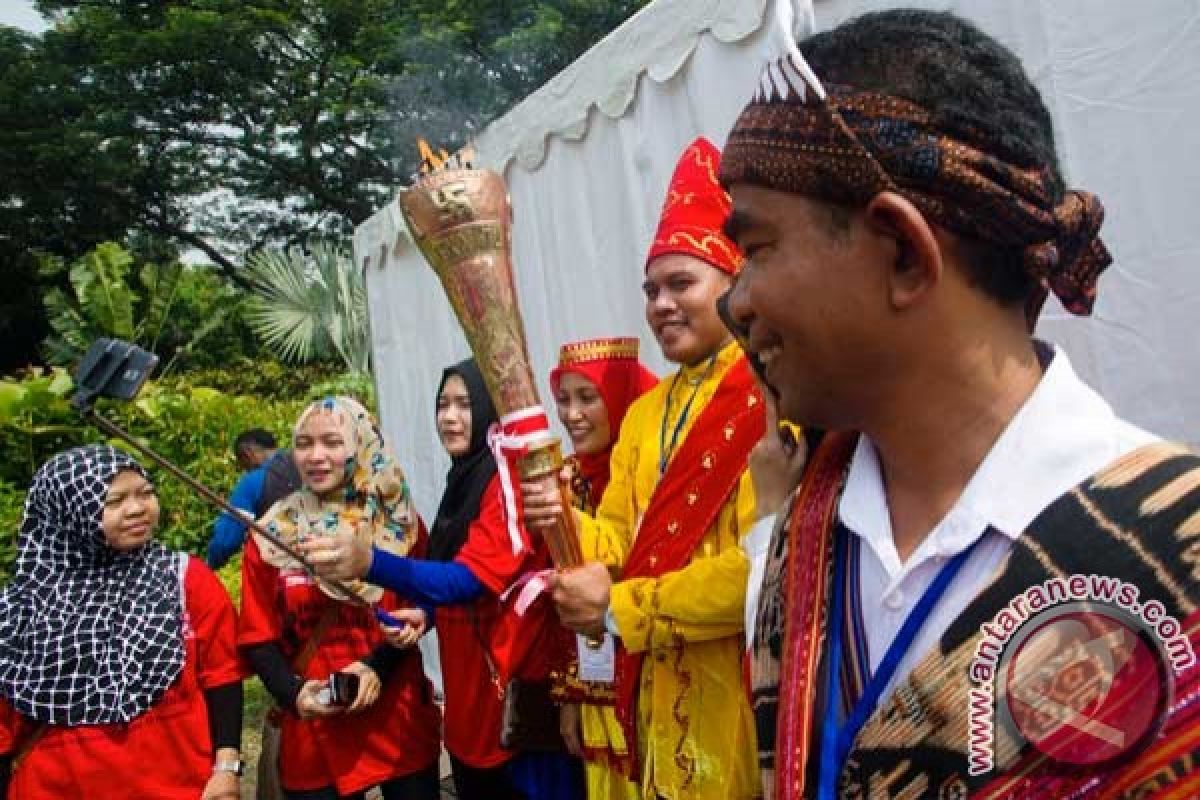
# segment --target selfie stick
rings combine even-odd
[[[133,437],[130,433],[95,411],[93,404],[97,397],[107,396],[122,400],[132,399],[158,363],[157,357],[131,344],[119,340],[99,339],[89,350],[75,375],[77,390],[71,401],[72,407],[99,429],[126,442],[143,455],[175,476],[211,504],[238,519],[297,561],[311,577],[319,577],[300,553],[273,534],[167,459]],[[346,601],[363,606],[370,605],[341,582],[333,579],[321,578],[323,582],[341,594]],[[376,617],[387,624],[402,627],[406,624],[375,608]]]

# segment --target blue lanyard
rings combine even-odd
[[[679,380],[683,373],[682,369],[676,374],[668,391],[667,398],[660,425],[660,444],[659,477],[664,475],[671,456],[675,450],[680,432],[686,421],[700,388],[711,373],[715,365],[718,353],[710,357],[708,366],[693,390],[687,401],[675,426],[668,446],[666,440],[666,431],[671,399]]]
[[[838,689],[842,658],[844,623],[844,596],[846,592],[849,532],[838,526],[835,534],[834,571],[830,612],[827,623],[829,641],[827,653],[827,674],[820,754],[817,800],[834,800],[840,773],[855,739],[875,709],[884,688],[888,685],[924,623],[977,544],[978,540],[951,559],[944,565],[911,611],[886,652],[878,668],[870,677],[844,723],[839,725]]]

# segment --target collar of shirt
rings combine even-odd
[[[710,355],[715,357],[711,363],[708,356],[695,365],[681,364],[679,371],[681,384],[691,387],[696,386],[707,379],[723,376],[724,372],[743,354],[740,346],[735,340],[730,340],[715,353]]]
[[[904,565],[900,561],[894,543],[881,469],[875,448],[865,435],[858,441],[839,508],[840,520],[872,549],[895,586],[915,567],[932,558],[947,559],[967,548],[992,527],[1012,541],[1019,537],[1033,519],[1056,498],[1130,449],[1153,441],[1157,438],[1117,418],[1108,403],[1076,376],[1064,351],[1045,345],[1052,354],[1039,384],[990,449],[954,506],[925,539]]]

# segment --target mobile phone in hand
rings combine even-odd
[[[358,694],[360,679],[357,674],[344,672],[335,672],[330,675],[328,684],[329,696],[329,705],[340,706],[348,706],[352,704]]]

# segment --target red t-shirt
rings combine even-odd
[[[544,650],[539,645],[547,629],[543,624],[543,598],[522,619],[512,611],[513,597],[502,605],[497,598],[524,574],[550,566],[543,543],[532,549],[526,533],[524,551],[514,556],[505,518],[500,479],[495,476],[483,494],[478,517],[470,524],[467,539],[455,560],[468,568],[488,591],[470,605],[444,606],[437,608],[437,625],[445,694],[445,739],[447,751],[470,766],[484,768],[501,764],[513,755],[499,744],[503,705],[485,657],[482,643],[487,642],[498,671],[525,678],[543,678],[549,673]]]
[[[224,587],[203,562],[188,556],[183,581],[186,661],[178,679],[149,710],[128,723],[47,728],[12,775],[9,797],[13,800],[60,800],[79,797],[94,800],[196,800],[212,774],[213,759],[204,690],[242,680],[243,675],[236,647],[236,615]],[[0,752],[14,752],[35,726],[0,699]]]
[[[438,759],[440,717],[416,647],[409,649],[391,672],[377,701],[366,710],[353,714],[301,721],[292,708],[282,715],[280,762],[281,781],[285,789],[298,791],[335,785],[339,794],[348,794],[431,767]],[[302,569],[282,570],[265,563],[252,537],[247,540],[243,562],[243,600],[238,642],[241,646],[277,641],[289,662],[300,654],[326,608],[336,605],[336,618],[326,629],[302,677],[324,681],[332,673],[368,656],[384,639],[371,610],[331,600]],[[405,607],[394,594],[386,591],[379,606],[387,611]]]

